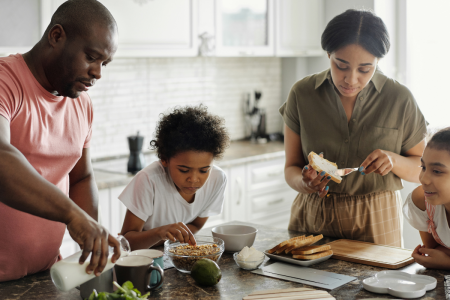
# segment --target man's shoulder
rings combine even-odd
[[[21,63],[19,55],[11,55],[7,57],[0,57],[0,84],[5,85],[16,85],[19,80],[20,82],[20,75]]]

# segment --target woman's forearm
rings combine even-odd
[[[419,175],[421,170],[420,166],[421,164],[420,160],[420,156],[403,156],[389,151],[389,155],[392,157],[393,165],[392,172],[396,175],[402,179],[407,181],[416,183],[420,183],[419,179]]]
[[[296,166],[288,166],[290,167],[285,168],[285,179],[289,186],[293,189],[301,193],[308,194],[308,192],[305,188],[302,178],[302,170],[300,167]]]

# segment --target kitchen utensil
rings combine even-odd
[[[333,251],[332,259],[337,259],[347,261],[391,269],[397,269],[413,263],[415,261],[411,256],[412,250],[404,249],[403,248],[381,245],[353,240],[341,239],[328,243]]]
[[[328,292],[320,290],[316,290],[308,288],[292,288],[290,289],[283,289],[271,290],[255,291],[248,295],[243,298],[243,300],[257,300],[262,299],[266,300],[279,299],[312,299],[310,300],[319,299],[336,299],[331,296]]]
[[[423,275],[409,274],[404,272],[388,270],[390,271],[382,271],[377,273],[372,277],[364,279],[362,283],[364,288],[369,291],[374,293],[387,294],[398,297],[405,298],[415,298],[422,297],[426,292],[436,288],[437,280],[432,277]]]
[[[340,177],[346,176],[355,171],[357,171],[360,169],[358,168],[342,168],[344,169],[339,169],[334,172],[335,175],[342,176]]]
[[[315,286],[331,290],[354,280],[358,278],[345,275],[304,267],[278,262],[253,271],[251,273],[268,276],[301,283],[306,284],[311,286]]]
[[[131,255],[132,256],[123,257],[119,258],[114,267],[117,279],[117,284],[122,285],[127,281],[131,281],[135,287],[142,293],[146,293],[147,291],[155,289],[160,287],[164,280],[164,271],[159,265],[155,264],[153,259],[145,256]],[[157,271],[160,274],[161,278],[160,282],[156,285],[149,285],[151,278],[151,274],[153,270]]]
[[[130,256],[137,255],[149,257],[153,259],[155,264],[159,265],[163,270],[165,269],[164,264],[164,253],[161,251],[153,249],[142,249],[138,250],[135,250],[129,253]],[[151,272],[151,277],[150,284],[152,285],[156,285],[161,279],[161,275],[155,270]]]
[[[191,270],[196,261],[203,258],[207,258],[212,260],[218,263],[224,251],[225,244],[223,240],[219,238],[215,237],[206,236],[196,237],[197,245],[215,244],[219,247],[219,251],[212,254],[206,255],[187,255],[191,252],[198,252],[198,250],[191,250],[193,251],[185,250],[186,254],[176,254],[169,251],[174,249],[179,246],[189,245],[186,243],[181,243],[177,241],[175,242],[168,240],[164,242],[165,255],[168,256],[171,262],[178,271],[191,274]]]
[[[130,153],[127,168],[128,172],[135,174],[144,168],[146,164],[145,163],[145,158],[142,152],[143,138],[143,136],[140,136],[138,131],[136,136],[128,136],[128,141]]]
[[[233,257],[237,265],[241,268],[245,270],[254,270],[258,268],[264,262],[265,258],[264,254],[259,260],[255,261],[247,261],[239,260],[238,256],[239,252],[235,252],[233,255]]]
[[[250,247],[253,245],[258,229],[252,226],[242,225],[223,225],[214,227],[211,231],[213,236],[222,239],[225,243],[225,251],[232,252],[241,251],[245,246]]]
[[[293,255],[277,254],[271,254],[266,251],[263,253],[268,256],[271,259],[277,261],[289,263],[298,265],[306,267],[309,266],[325,261],[332,257],[332,255],[330,255],[316,259],[310,260],[305,260],[295,259],[291,256]]]

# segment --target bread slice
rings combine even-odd
[[[331,177],[331,178],[334,182],[339,183],[342,181],[342,177],[338,176],[340,175],[335,174],[335,172],[338,168],[337,164],[329,161],[316,154],[315,152],[311,151],[308,156],[308,160],[310,165],[318,172],[320,173],[323,171],[325,171],[327,175]]]
[[[293,255],[293,258],[296,259],[311,260],[321,258],[330,255],[334,254],[332,250],[328,250],[326,251],[325,251],[309,255]]]
[[[288,243],[294,240],[300,239],[304,239],[305,238],[304,234],[303,236],[300,236],[294,237],[290,239],[284,241],[272,248],[266,251],[271,254],[276,252],[276,251],[280,249]],[[286,249],[286,247],[284,247],[282,251],[280,253]]]
[[[331,246],[329,245],[315,245],[313,246],[307,246],[296,249],[291,252],[294,255],[306,255],[313,254],[319,252],[328,251],[326,250],[331,250]]]
[[[293,245],[285,250],[286,255],[287,254],[293,250],[299,248],[306,246],[309,246],[315,243],[324,237],[323,236],[321,233],[320,235],[316,236],[309,236],[307,239],[303,240],[296,241]]]

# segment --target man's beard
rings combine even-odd
[[[68,97],[74,99],[79,97],[81,93],[80,91],[76,91],[74,87],[75,82],[68,82],[62,89],[62,96]]]

